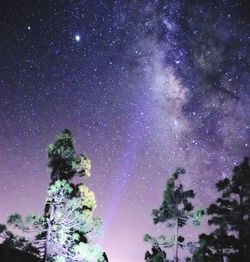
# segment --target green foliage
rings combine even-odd
[[[60,256],[56,256],[53,258],[55,262],[66,262],[66,261],[65,257],[58,255]]]
[[[11,215],[8,220],[7,223],[9,224],[13,224],[17,226],[23,223],[22,220],[21,215],[17,213],[16,213],[12,215]]]
[[[80,184],[78,185],[79,195],[82,201],[82,205],[88,209],[92,210],[92,209],[96,208],[96,202],[94,194],[87,186],[83,184]]]
[[[185,191],[182,184],[179,183],[179,176],[185,174],[185,169],[177,169],[177,171],[169,178],[167,182],[166,189],[164,192],[163,201],[159,209],[153,209],[152,213],[154,224],[168,222],[168,226],[174,226],[177,219],[178,223],[178,227],[183,227],[186,223],[190,216],[190,213],[194,208],[192,204],[189,200],[190,198],[194,198],[195,194],[194,194],[193,190],[189,190]]]
[[[55,143],[53,144],[48,145],[47,154],[48,154],[49,162],[48,167],[49,165],[52,180],[63,179],[67,179],[71,178],[74,174],[74,172],[72,172],[72,163],[76,157],[75,154],[74,145],[74,141],[73,137],[71,133],[67,128],[57,135]]]
[[[48,196],[50,197],[59,196],[65,197],[63,196],[68,196],[72,193],[73,189],[69,183],[68,184],[67,180],[63,179],[64,180],[57,180],[49,186],[48,191]]]
[[[27,216],[25,220],[26,223],[28,224],[39,225],[44,222],[44,218],[40,216],[32,214],[31,214]]]
[[[158,246],[153,246],[152,249],[151,253],[147,251],[145,255],[145,261],[150,262],[165,262],[170,260],[166,260],[166,254],[164,250],[163,250]]]
[[[57,135],[54,144],[49,144],[47,151],[49,162],[48,166],[50,171],[50,175],[52,180],[65,179],[70,179],[77,174],[80,176],[89,176],[91,175],[90,171],[91,165],[90,161],[84,154],[76,155],[74,147],[74,140],[71,132],[67,128]]]
[[[72,169],[76,171],[80,176],[86,176],[88,177],[92,174],[90,173],[91,167],[91,163],[89,159],[84,155],[80,154],[78,158],[77,156],[74,161],[72,163]]]
[[[103,253],[99,246],[91,247],[88,245],[82,242],[77,245],[74,246],[72,251],[79,257],[81,257],[81,258],[83,262],[87,262],[92,260],[94,259],[98,261],[102,261],[103,259]]]
[[[144,239],[144,241],[152,244],[152,246],[160,246],[164,248],[172,247],[174,245],[175,241],[175,236],[173,235],[168,238],[168,239],[163,235],[158,236],[160,237],[152,237],[151,235],[147,234],[145,234]]]
[[[192,219],[193,225],[200,225],[202,217],[205,215],[205,211],[202,209],[197,209],[191,214],[193,221]]]

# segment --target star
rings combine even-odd
[[[78,34],[75,35],[75,39],[78,43],[81,39],[81,36]]]

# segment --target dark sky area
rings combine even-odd
[[[17,211],[23,214],[42,212],[49,180],[47,169],[46,147],[63,128],[69,128],[75,136],[77,151],[86,153],[92,162],[92,177],[85,181],[96,194],[98,206],[96,212],[104,222],[103,236],[98,241],[107,252],[111,262],[142,262],[148,247],[143,241],[143,234],[148,233],[157,234],[158,227],[153,226],[150,214],[152,209],[159,207],[167,177],[180,165],[188,171],[183,182],[197,193],[195,202],[198,207],[205,207],[216,198],[215,181],[230,175],[232,168],[250,153],[250,10],[248,1],[184,1],[136,0],[126,1],[98,0],[2,0],[0,4],[0,217],[0,222],[4,223],[9,214]],[[191,238],[196,236],[195,230],[190,228],[186,230]],[[201,228],[208,230],[206,223]]]

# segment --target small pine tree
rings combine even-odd
[[[241,261],[250,261],[250,172],[249,159],[245,157],[243,161],[239,166],[236,166],[233,170],[233,174],[231,178],[226,178],[217,182],[216,186],[221,195],[216,201],[216,202],[210,205],[206,213],[211,216],[208,222],[211,225],[216,226],[216,229],[210,235],[203,234],[199,237],[201,241],[205,241],[205,245],[201,248],[199,252],[205,252],[207,257],[207,261],[224,261],[226,259],[232,262]]]
[[[84,184],[75,184],[70,181],[75,176],[90,176],[90,170],[91,166],[90,161],[85,155],[76,155],[74,148],[74,142],[73,137],[70,131],[65,128],[57,137],[55,143],[48,146],[49,167],[51,180],[48,190],[48,195],[43,216],[29,215],[24,221],[18,213],[10,216],[8,223],[16,226],[25,232],[37,232],[36,237],[33,243],[40,251],[43,261],[64,262],[77,262],[104,261],[103,253],[98,246],[91,246],[90,242],[100,229],[101,221],[99,218],[93,216],[93,211],[96,206],[94,193]]]
[[[179,234],[179,229],[187,224],[188,220],[192,218],[194,224],[199,224],[199,220],[201,215],[203,215],[203,211],[200,210],[194,213],[194,208],[192,203],[188,200],[194,198],[195,194],[194,194],[193,190],[184,190],[183,186],[180,182],[180,175],[185,174],[185,169],[179,168],[167,181],[166,189],[165,189],[163,197],[163,201],[159,209],[153,209],[152,214],[154,224],[162,223],[167,225],[167,227],[171,228],[175,228],[175,235],[168,239],[163,235],[157,238],[152,237],[148,234],[144,236],[144,241],[149,242],[153,244],[153,246],[158,246],[164,248],[174,247],[175,253],[174,261],[179,262],[178,253],[178,247],[184,247],[184,237]]]

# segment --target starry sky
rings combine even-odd
[[[152,225],[151,210],[160,206],[167,177],[178,167],[183,166],[187,172],[183,180],[186,187],[193,188],[196,193],[196,206],[205,207],[216,198],[215,182],[231,174],[231,169],[250,153],[250,7],[247,1],[232,1],[126,0],[13,0],[0,2],[0,202],[0,222],[4,223],[9,214],[17,211],[23,214],[42,212],[49,180],[47,169],[46,147],[63,128],[69,128],[74,134],[77,151],[86,153],[92,162],[92,177],[85,181],[96,194],[98,207],[96,213],[104,221],[104,232],[99,242],[107,253],[111,262],[138,262],[143,261],[145,251],[149,248],[142,240],[145,233],[157,234],[157,227]],[[195,230],[191,229],[186,231],[192,238],[195,234]],[[208,230],[205,223],[202,230]]]

